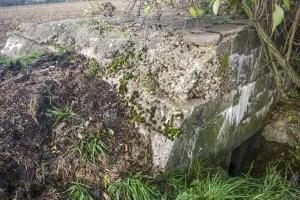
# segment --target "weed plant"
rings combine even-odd
[[[83,164],[86,164],[88,161],[92,163],[92,164],[96,164],[98,157],[101,153],[102,156],[109,157],[107,153],[106,153],[108,148],[106,144],[101,140],[99,132],[96,136],[92,136],[91,138],[81,138],[81,139],[78,145],[73,146],[71,149],[74,151],[79,153],[80,155],[81,160]]]
[[[80,116],[72,112],[71,111],[68,107],[66,107],[61,109],[57,108],[49,109],[48,110],[46,113],[46,115],[52,118],[57,122],[65,118],[69,119],[67,120],[74,119],[79,119],[80,117]]]
[[[124,179],[116,181],[115,183],[108,188],[108,192],[110,196],[111,199],[118,200],[128,199],[133,200],[146,200],[161,199],[160,197],[160,193],[156,187],[152,186],[146,182],[142,182],[142,177],[138,174],[134,175],[131,175],[128,177]]]
[[[86,185],[79,181],[75,181],[77,182],[71,182],[71,186],[64,192],[68,193],[68,200],[93,200],[92,196],[89,194],[89,190],[92,188],[90,186]]]

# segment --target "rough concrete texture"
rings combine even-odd
[[[272,116],[268,124],[263,128],[262,132],[262,136],[268,141],[275,142],[283,144],[288,144],[291,146],[296,146],[300,144],[300,140],[299,125],[297,120],[295,123],[295,118],[299,117],[299,113],[296,108],[293,110],[285,110],[285,113],[277,113]],[[290,113],[288,117],[286,113]]]
[[[152,138],[153,162],[156,167],[163,169],[179,166],[186,166],[190,160],[202,155],[210,156],[211,161],[224,161],[226,166],[230,157],[230,152],[248,138],[262,128],[262,122],[270,107],[277,100],[277,91],[273,79],[265,67],[261,63],[261,48],[255,32],[245,24],[235,21],[238,25],[234,24],[225,17],[202,17],[201,20],[191,19],[186,21],[173,18],[169,15],[164,14],[160,23],[162,30],[149,21],[145,20],[145,26],[142,27],[143,20],[124,24],[125,29],[120,29],[118,20],[91,20],[83,19],[52,22],[37,24],[22,24],[9,39],[2,52],[8,56],[19,58],[41,49],[48,52],[55,51],[55,46],[66,47],[91,58],[95,58],[99,64],[101,77],[109,82],[119,89],[120,94],[128,108],[129,117],[136,121],[142,133]]]

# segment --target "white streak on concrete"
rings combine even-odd
[[[227,131],[229,125],[234,125],[237,127],[244,117],[247,112],[247,109],[250,103],[249,101],[253,91],[254,91],[256,82],[252,82],[247,85],[244,86],[239,89],[240,96],[238,104],[229,108],[221,113],[225,118],[224,122],[219,132],[217,139],[220,139]]]

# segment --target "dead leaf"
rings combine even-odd
[[[109,198],[108,194],[107,193],[103,191],[102,193],[102,197],[106,200],[110,199]]]
[[[125,152],[128,152],[128,144],[125,144]]]

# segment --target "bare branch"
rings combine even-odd
[[[289,44],[287,55],[287,59],[286,57],[287,62],[289,62],[291,57],[293,45],[294,40],[296,32],[298,27],[298,23],[300,16],[300,6],[298,6],[298,9],[296,14],[295,19],[292,26],[292,30],[291,37],[289,43]]]

